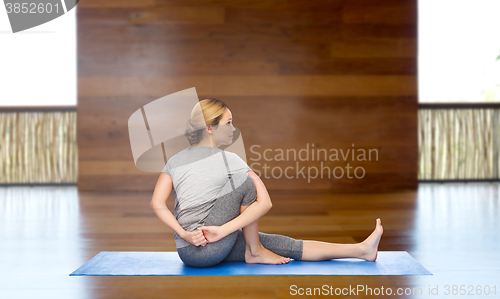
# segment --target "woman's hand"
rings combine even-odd
[[[222,226],[202,226],[197,228],[203,232],[203,233],[207,241],[211,243],[211,242],[215,242],[221,239],[226,236],[226,235],[221,227]]]
[[[196,246],[205,246],[208,242],[200,228],[196,228],[198,229],[195,231],[185,231],[184,235],[182,238],[188,242]]]

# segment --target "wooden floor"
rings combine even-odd
[[[451,293],[454,285],[475,293],[481,288],[483,296],[486,285],[490,287],[490,295],[483,298],[500,298],[500,238],[499,234],[500,222],[499,184],[480,183],[432,184],[419,185],[420,190],[380,194],[326,194],[270,192],[274,204],[272,210],[260,220],[259,231],[286,235],[296,238],[343,243],[361,242],[375,228],[375,219],[380,216],[384,229],[379,251],[407,251],[434,275],[428,276],[213,276],[204,277],[152,276],[135,277],[115,276],[70,276],[68,275],[101,251],[175,251],[173,233],[156,216],[149,206],[151,193],[78,193],[76,187],[13,187],[0,189],[0,263],[1,267],[0,298],[72,298],[291,298],[304,297],[291,294],[290,285],[305,288],[320,288],[324,285],[342,288],[355,288],[359,285],[396,292],[398,287],[407,292],[420,289],[426,297],[430,288],[438,288],[439,295],[432,298],[456,298],[460,295],[444,295],[448,285]],[[419,298],[423,296],[401,295],[396,298]],[[168,204],[173,212],[173,197]],[[356,297],[364,298],[366,293],[358,293]],[[482,298],[468,294],[469,298]]]

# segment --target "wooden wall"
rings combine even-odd
[[[142,106],[165,95],[195,86],[200,99],[214,97],[227,103],[233,114],[234,124],[242,131],[249,164],[261,177],[269,190],[310,190],[340,192],[373,192],[391,189],[416,188],[418,147],[417,130],[417,0],[221,0],[83,0],[77,5],[78,49],[78,118],[79,170],[78,185],[80,190],[114,190],[118,191],[153,190],[160,173],[145,173],[135,168],[129,141],[127,123],[129,116]],[[264,176],[262,165],[284,169],[293,166],[293,177],[297,168],[312,166],[320,168],[320,161],[254,161],[258,156],[249,149],[256,145],[261,147],[253,150],[262,153],[266,149],[313,149],[339,150],[357,149],[378,149],[378,161],[353,161],[350,156],[345,162],[339,152],[340,161],[323,161],[323,167],[363,167],[365,174],[361,179],[342,177],[337,179],[324,173],[323,179],[292,178]]]

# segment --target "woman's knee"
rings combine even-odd
[[[183,263],[189,266],[196,267],[210,267],[218,264],[224,260],[231,250],[238,236],[238,230],[217,241],[212,243],[208,243],[204,246],[196,246],[191,244],[185,247],[177,248],[178,254],[180,258]]]
[[[196,260],[186,259],[182,259],[181,257],[182,262],[186,265],[191,267],[202,268],[211,267],[216,265],[220,263],[220,261],[215,262],[207,259]]]
[[[187,247],[179,248],[177,249],[179,257],[184,264],[191,267],[203,268],[204,267],[210,267],[216,265],[222,261],[219,256],[212,255],[202,254],[198,251],[192,249]]]

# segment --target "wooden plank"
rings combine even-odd
[[[80,77],[78,81],[78,97],[99,96],[155,96],[159,97],[185,89],[195,87],[199,93],[210,94],[215,97],[244,95],[259,96],[358,96],[417,96],[417,81],[416,76],[408,75],[397,75],[375,76],[364,75],[334,76],[253,76],[187,76],[151,77]]]
[[[332,43],[331,52],[331,56],[340,58],[351,57],[358,57],[362,58],[367,57],[388,57],[392,58],[401,57],[417,58],[417,38],[364,38],[362,39],[348,39]]]
[[[224,7],[218,6],[197,6],[163,7],[150,7],[148,5],[140,7],[121,7],[87,8],[78,6],[77,17],[81,25],[89,23],[103,25],[118,25],[141,26],[155,24],[219,24],[224,23]]]
[[[343,8],[343,21],[348,24],[357,24],[361,23],[378,24],[417,24],[417,8],[416,1],[390,1],[393,3],[389,3],[381,1],[375,1],[371,2],[363,1],[361,4],[358,0],[353,2],[347,1]]]
[[[418,38],[418,33],[416,24],[343,24],[341,30],[343,37],[350,38]]]
[[[155,7],[155,0],[108,0],[104,1],[98,0],[85,0],[78,2],[78,9],[88,8],[92,7],[93,8],[98,8],[115,7],[119,8],[128,7]]]
[[[246,24],[214,24],[151,24],[147,26],[125,26],[122,24],[103,24],[90,22],[77,28],[79,41],[88,45],[97,44],[104,46],[114,43],[122,43],[125,41],[129,44],[138,44],[153,43],[155,44],[194,40],[201,41],[214,40],[223,43],[224,41],[233,39],[242,40],[249,38],[256,40],[280,41],[288,41],[292,40],[297,41],[301,40],[305,42],[309,40],[329,40],[340,39],[341,31],[344,28],[340,22],[329,24],[292,24],[268,23]]]
[[[318,58],[310,59],[306,58],[299,61],[292,59],[285,62],[280,62],[279,73],[281,75],[344,75],[417,75],[417,65],[414,59],[410,58],[390,58],[356,57],[356,53],[350,58]]]
[[[115,77],[133,70],[135,76],[142,74],[146,77],[165,76],[181,76],[185,75],[189,76],[234,75],[278,75],[280,71],[280,67],[278,63],[269,61],[265,59],[257,60],[250,59],[202,58],[194,58],[184,59],[167,59],[155,62],[151,61],[133,60],[125,58],[119,60],[124,62],[117,64],[116,61],[98,62],[88,59],[82,58],[79,62],[78,73],[80,77],[105,76]]]

